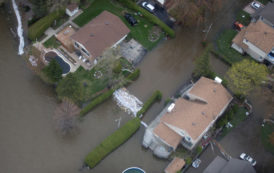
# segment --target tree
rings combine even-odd
[[[193,73],[195,78],[199,78],[199,77],[203,76],[211,78],[214,78],[215,76],[215,74],[211,69],[209,55],[210,52],[209,52],[211,48],[209,45],[204,51],[202,55],[195,60],[195,68]]]
[[[78,103],[83,100],[84,95],[84,91],[83,86],[76,77],[76,76],[70,73],[67,76],[60,81],[56,89],[57,94],[60,99],[64,98],[68,98],[72,100],[77,103]]]
[[[46,16],[46,15],[48,11],[47,4],[47,0],[32,0],[30,1],[33,5],[33,9],[35,16],[35,18],[39,18],[38,19],[42,17]]]
[[[51,60],[48,66],[47,66],[42,70],[44,74],[48,77],[50,81],[54,83],[54,82],[58,82],[62,77],[62,69],[55,59]]]
[[[237,95],[241,95],[245,96],[251,91],[259,86],[263,81],[267,79],[267,74],[268,74],[266,66],[262,64],[259,64],[251,60],[244,59],[243,61],[233,64],[231,68],[228,70],[226,78],[228,82],[228,87]]]
[[[80,111],[80,110],[73,102],[68,99],[64,99],[62,103],[58,106],[55,112],[54,118],[55,126],[56,130],[63,136],[70,135],[76,134],[75,133],[77,129],[77,116],[79,115]]]
[[[206,13],[207,14],[213,14],[218,10],[216,9],[220,9],[222,4],[221,5],[222,0],[177,0],[170,11],[175,18],[181,23],[182,23],[187,26],[191,26],[205,22]]]

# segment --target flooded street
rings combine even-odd
[[[57,136],[53,128],[52,117],[57,105],[54,90],[45,85],[42,81],[29,70],[22,57],[17,55],[18,46],[9,29],[9,24],[6,20],[3,10],[0,13],[0,78],[1,82],[0,89],[0,172],[11,173],[76,173],[82,164],[85,156],[89,152],[106,137],[118,128],[116,120],[121,117],[122,120],[121,125],[131,118],[131,117],[120,109],[113,100],[109,100],[88,114],[80,124],[80,133],[74,138],[63,139]],[[176,38],[165,41],[146,55],[143,60],[138,66],[141,70],[141,74],[138,80],[128,87],[128,90],[143,102],[157,89],[163,93],[163,98],[161,103],[156,103],[145,115],[143,121],[149,124],[163,108],[165,99],[172,96],[184,83],[190,79],[192,71],[194,67],[193,63],[195,58],[200,55],[203,50],[201,43],[204,36],[202,32],[202,28],[193,28],[187,29],[177,29]],[[140,130],[124,144],[108,156],[92,170],[83,172],[105,173],[112,172],[118,173],[122,172],[125,168],[132,166],[138,166],[150,173],[159,173],[167,166],[169,162],[155,158],[150,151],[142,149],[141,144],[145,128],[141,126]],[[230,6],[227,6],[216,19],[212,29],[208,36],[210,40],[216,39],[216,32],[226,27],[230,26],[234,16],[231,6],[240,6],[236,0],[226,1]],[[212,65],[218,65],[221,74],[225,73],[225,69],[219,59],[214,59]]]

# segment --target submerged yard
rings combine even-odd
[[[120,17],[120,18],[128,27],[131,31],[129,34],[128,38],[133,38],[143,45],[146,49],[151,49],[156,46],[159,41],[164,37],[164,33],[162,32],[159,33],[159,37],[158,39],[154,41],[150,41],[149,37],[152,33],[154,28],[154,24],[153,24],[147,20],[147,19],[133,11],[124,7],[120,4],[118,2],[114,2],[110,0],[94,0],[90,5],[88,8],[84,9],[84,12],[76,18],[74,20],[75,23],[81,27],[88,23],[90,21],[102,12],[102,11],[106,10]],[[128,23],[124,17],[125,12],[132,14],[134,17],[138,22],[138,24],[134,26],[132,26]]]

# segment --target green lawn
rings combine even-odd
[[[236,20],[238,21],[245,26],[248,26],[251,20],[251,19],[250,15],[246,12],[242,10],[237,14],[237,16]]]
[[[228,121],[233,125],[233,129],[235,127],[240,123],[246,119],[246,114],[247,110],[245,108],[241,107],[239,107],[237,111],[238,112],[235,112],[231,121]],[[222,137],[229,133],[232,129],[232,128],[227,128],[225,126],[222,132],[221,137]]]
[[[222,56],[223,60],[230,64],[241,61],[244,57],[242,55],[232,48],[231,47],[232,42],[233,38],[237,35],[237,31],[233,30],[226,30],[220,35],[217,41],[217,50],[216,52]]]
[[[131,31],[129,35],[129,38],[133,38],[143,45],[145,48],[150,49],[157,45],[158,42],[165,36],[162,32],[159,40],[152,42],[148,40],[148,36],[150,31],[154,25],[145,18],[134,14],[133,11],[130,10],[122,6],[117,2],[114,3],[113,1],[105,0],[94,0],[88,8],[84,9],[84,12],[74,20],[74,24],[75,23],[81,27],[85,25],[86,24],[103,11],[106,10],[120,17],[120,18],[128,27]],[[127,22],[123,16],[124,12],[127,12],[132,13],[138,22],[138,24],[133,27]]]
[[[48,40],[43,43],[43,45],[47,48],[56,48],[60,46],[60,44],[56,39],[54,35],[53,36],[48,39]]]
[[[264,146],[266,150],[272,153],[273,155],[274,153],[274,145],[272,144],[271,144],[269,136],[274,132],[274,124],[270,123],[265,123],[264,127],[261,127],[261,138]]]
[[[119,77],[119,74],[111,73],[112,69],[113,68],[108,65],[104,64],[105,63],[101,61],[93,68],[89,71],[81,67],[78,68],[76,72],[73,73],[73,75],[76,75],[77,79],[79,79],[82,84],[83,84],[84,88],[84,98],[83,102],[85,102],[91,100],[100,94],[99,92],[107,88],[107,86]],[[120,58],[119,60],[124,62],[122,64],[121,62],[122,68],[126,68],[132,70],[133,70],[133,68],[131,64],[125,59]],[[98,78],[97,78],[93,75],[98,72],[102,74],[102,77]]]

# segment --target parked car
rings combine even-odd
[[[252,166],[255,166],[256,165],[256,161],[251,157],[245,153],[242,153],[240,156],[241,159],[244,160],[248,161]]]
[[[155,9],[154,5],[146,1],[143,1],[145,2],[141,2],[143,3],[141,4],[143,8],[144,8],[150,12],[153,13],[154,9]]]
[[[192,165],[194,168],[198,168],[201,163],[201,160],[200,159],[196,159],[192,164]]]
[[[124,16],[127,21],[132,25],[130,26],[135,26],[133,25],[137,24],[137,21],[131,14],[127,13],[124,15]]]
[[[251,4],[252,5],[250,6],[256,10],[260,8],[262,6],[260,4],[256,2],[252,2]]]
[[[233,26],[236,30],[241,31],[244,27],[244,25],[237,21],[233,24]]]

